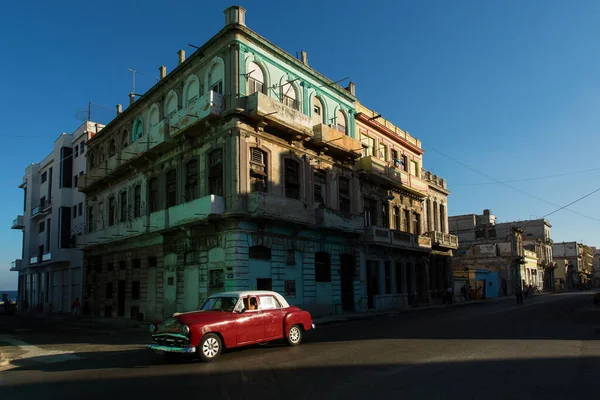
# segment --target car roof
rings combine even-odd
[[[273,291],[261,290],[246,290],[244,291],[233,291],[217,293],[213,294],[208,297],[234,297],[238,298],[250,295],[260,296],[261,295],[271,295],[276,297],[280,302],[283,307],[290,307],[287,301],[282,295],[277,292]]]

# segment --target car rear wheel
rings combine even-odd
[[[294,325],[290,327],[287,337],[287,341],[289,345],[294,346],[295,346],[301,343],[303,334],[302,330],[298,325]]]
[[[204,362],[208,362],[213,361],[218,358],[221,353],[222,349],[222,342],[218,335],[211,333],[204,335],[200,342],[197,350],[199,358]]]

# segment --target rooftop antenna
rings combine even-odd
[[[128,68],[128,70],[132,72],[132,89],[131,93],[135,94],[135,82],[136,72],[140,73],[142,76],[143,74],[132,68]]]

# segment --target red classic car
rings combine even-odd
[[[304,332],[315,328],[310,314],[294,306],[290,306],[281,294],[271,291],[242,291],[238,292],[226,292],[213,295],[206,300],[199,311],[177,313],[163,322],[151,325],[152,342],[147,348],[162,354],[185,353],[195,353],[202,361],[211,361],[217,359],[223,348],[231,348],[255,344],[261,344],[280,339],[286,339],[288,344],[292,346],[300,344]]]

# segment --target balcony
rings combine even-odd
[[[222,95],[213,91],[209,91],[186,107],[174,113],[170,120],[170,133],[171,137],[175,137],[185,131],[192,133],[202,130],[200,122],[220,115],[224,109],[224,100]]]
[[[313,137],[313,130],[311,118],[301,112],[278,101],[262,93],[257,92],[246,97],[246,112],[252,118],[261,121],[265,121],[269,124],[283,131],[295,135],[300,135],[300,138]]]
[[[287,197],[260,192],[253,192],[248,195],[247,210],[250,215],[257,218],[273,219],[280,220],[292,221],[300,223],[311,224],[315,224],[315,210],[300,200],[287,198]]]
[[[431,249],[431,240],[428,236],[399,231],[381,227],[373,226],[368,226],[364,228],[363,242],[365,243],[406,249],[427,251]]]
[[[364,227],[364,219],[360,216],[341,212],[324,207],[315,208],[315,214],[316,224],[320,227],[340,230],[345,231],[356,232],[361,231]]]
[[[24,216],[22,215],[18,215],[17,218],[14,219],[12,224],[11,229],[24,229],[25,227]]]
[[[335,129],[323,124],[318,124],[313,127],[314,136],[311,140],[311,142],[320,147],[326,148],[329,153],[338,153],[343,156],[349,156],[353,158],[357,158],[360,157],[362,149],[360,142]]]
[[[33,208],[32,209],[31,214],[32,218],[35,217],[40,216],[44,216],[50,213],[52,209],[52,200],[50,199],[51,200],[46,200],[42,202],[37,206]]]
[[[147,233],[156,232],[175,227],[199,222],[208,218],[222,215],[225,210],[225,199],[220,196],[211,195],[200,198],[165,209],[154,211],[150,215],[148,226],[146,215],[123,222],[118,222],[111,226],[104,228],[97,226],[96,230],[85,235],[76,237],[76,247],[84,247],[103,243],[120,241]]]
[[[408,191],[422,198],[426,197],[428,193],[428,185],[424,180],[400,170],[373,156],[367,156],[360,159],[355,168],[364,173],[372,179],[382,184],[392,188],[403,189]]]
[[[42,262],[50,261],[52,258],[52,256],[50,252],[46,253],[45,252],[42,256]]]
[[[428,235],[431,239],[432,245],[438,247],[449,249],[458,249],[458,236],[450,234],[436,231],[433,232],[429,232]]]
[[[18,271],[22,269],[22,261],[21,259],[17,259],[11,262],[10,272],[11,271]]]
[[[31,256],[29,264],[31,265],[36,264],[40,262],[40,257],[36,256],[32,257]]]

